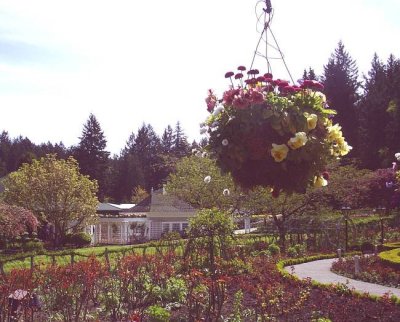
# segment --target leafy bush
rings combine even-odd
[[[379,258],[383,260],[384,262],[389,264],[395,267],[400,267],[400,249],[397,248],[392,250],[379,253]]]
[[[364,252],[369,251],[373,251],[374,249],[374,245],[373,243],[369,241],[366,241],[362,243],[360,249],[361,247],[361,251]]]
[[[44,243],[41,241],[37,241],[31,240],[33,241],[28,241],[28,242],[23,244],[22,247],[23,251],[26,252],[43,252],[44,248]]]
[[[270,244],[268,247],[268,250],[273,256],[276,255],[280,254],[280,247],[278,245],[274,244]]]
[[[154,305],[147,308],[146,313],[148,315],[149,319],[150,322],[166,322],[170,321],[170,312],[166,309],[162,307],[157,305]]]
[[[290,257],[296,257],[298,256],[298,252],[296,248],[294,247],[289,247],[287,250],[287,255]]]
[[[81,247],[90,245],[91,241],[91,236],[88,234],[84,232],[73,233],[69,238],[69,243],[70,243],[76,246]]]

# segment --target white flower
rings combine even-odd
[[[400,152],[395,154],[395,159],[396,157],[397,161],[400,161]]]
[[[230,193],[229,189],[224,189],[223,192],[224,197],[225,196],[229,196],[230,194]]]
[[[192,150],[192,154],[195,154],[199,151],[195,148],[193,149]]]
[[[227,146],[229,143],[230,142],[226,139],[223,139],[221,143],[222,143],[223,146]]]
[[[204,178],[204,182],[207,184],[210,183],[211,179],[211,176],[207,176]]]
[[[207,152],[203,152],[201,155],[201,157],[205,158],[209,155],[208,154]]]

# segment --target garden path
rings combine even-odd
[[[360,292],[366,292],[372,295],[381,296],[389,292],[399,298],[400,298],[400,289],[392,287],[388,287],[376,284],[356,280],[338,275],[330,271],[331,266],[333,261],[337,260],[337,257],[332,259],[327,259],[314,261],[296,265],[285,267],[285,270],[301,279],[308,278],[324,284],[346,284],[351,289],[353,288]],[[291,270],[293,266],[294,270]]]

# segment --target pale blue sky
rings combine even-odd
[[[136,132],[143,122],[152,124],[159,135],[169,123],[172,127],[179,120],[190,140],[200,139],[199,125],[207,115],[204,99],[210,87],[220,94],[229,84],[223,77],[226,71],[233,70],[239,65],[249,66],[259,35],[256,30],[255,0],[158,0],[148,1],[116,0],[112,1],[92,0],[34,0],[1,0],[0,5],[0,130],[7,130],[12,137],[19,135],[26,136],[36,143],[62,141],[68,146],[78,143],[82,128],[91,112],[97,117],[106,135],[109,151],[119,154],[131,132]],[[294,79],[300,78],[304,68],[312,67],[320,74],[340,39],[357,63],[361,72],[367,73],[375,51],[385,61],[390,53],[399,56],[400,15],[400,1],[396,0],[271,0],[275,10],[272,28]],[[281,61],[272,60],[273,73],[276,78],[288,78]],[[255,67],[266,71],[265,61],[258,59]]]

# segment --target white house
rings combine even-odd
[[[97,212],[99,216],[97,224],[90,226],[88,230],[92,237],[92,244],[130,244],[146,240],[159,239],[163,233],[174,231],[183,232],[188,226],[188,219],[196,215],[196,210],[188,204],[181,201],[175,197],[167,194],[163,188],[159,190],[152,191],[150,196],[139,203],[129,208],[120,205],[110,204],[99,204]]]

